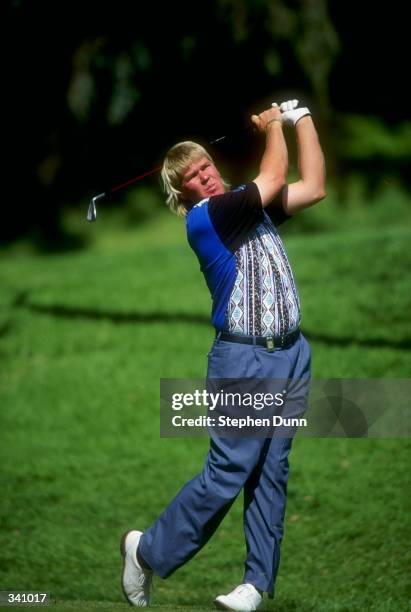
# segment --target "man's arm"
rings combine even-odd
[[[251,119],[258,130],[263,133],[266,132],[266,143],[265,150],[260,165],[260,171],[257,177],[253,181],[257,186],[260,194],[263,208],[268,206],[284,187],[288,170],[288,155],[287,148],[282,129],[282,120],[281,113],[278,107],[273,107],[257,116],[253,115]]]
[[[300,178],[298,181],[284,186],[282,190],[281,203],[285,213],[291,215],[318,202],[326,197],[325,182],[326,174],[324,156],[319,141],[317,132],[313,122],[311,116],[307,115],[299,119],[295,127],[298,147],[298,162]]]

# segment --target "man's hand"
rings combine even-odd
[[[252,115],[250,119],[259,132],[263,133],[275,122],[280,122],[281,125],[283,121],[283,115],[280,110],[277,104],[273,103],[271,108],[263,112],[258,115]]]
[[[308,108],[305,107],[301,108],[297,108],[298,104],[298,100],[290,100],[281,103],[280,108],[282,115],[283,123],[286,125],[290,125],[295,126],[298,121],[304,116],[311,114]]]

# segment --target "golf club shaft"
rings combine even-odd
[[[109,191],[103,192],[92,198],[88,209],[87,220],[91,222],[95,221],[97,217],[96,202],[101,199],[105,198],[115,192],[123,189],[161,170],[161,166],[158,166],[135,177],[134,177],[123,183],[113,187]],[[226,139],[230,135],[225,135],[209,141],[209,145],[214,145],[220,143]],[[247,132],[253,130],[253,126],[248,126],[240,131],[242,132]]]

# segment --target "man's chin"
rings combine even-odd
[[[214,196],[218,195],[222,195],[225,191],[223,187],[215,187],[210,190],[207,190],[207,195],[206,197]]]

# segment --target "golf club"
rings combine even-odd
[[[97,211],[96,202],[111,195],[113,193],[129,186],[144,178],[161,170],[161,165],[154,168],[126,181],[126,182],[111,188],[109,191],[100,193],[92,198],[88,208],[87,217],[87,221],[92,222],[96,221],[97,217]],[[212,145],[221,143],[227,139],[228,135],[224,135],[211,141],[207,144]],[[253,130],[253,126],[248,126],[242,130],[244,132]],[[298,100],[293,100],[293,107],[295,108],[298,104]],[[272,106],[277,106],[277,103],[272,103]]]

